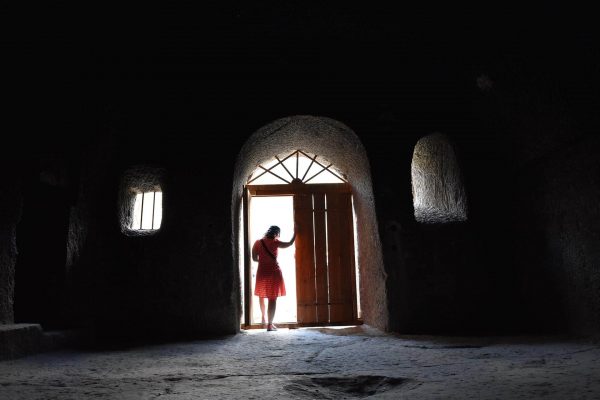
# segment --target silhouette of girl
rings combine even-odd
[[[296,235],[296,227],[294,230],[294,234],[289,242],[283,242],[279,240],[280,230],[279,226],[270,226],[262,239],[256,240],[252,248],[252,259],[258,262],[258,267],[254,294],[259,297],[259,304],[261,312],[261,322],[263,325],[267,324],[267,331],[273,331],[278,330],[273,323],[276,307],[277,297],[286,295],[285,285],[282,272],[277,261],[278,249],[290,247],[294,242]],[[268,299],[268,324],[265,318],[265,299]]]

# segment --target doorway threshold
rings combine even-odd
[[[302,323],[294,323],[276,322],[275,324],[278,329],[285,328],[289,329],[310,328],[324,328],[341,329],[363,325],[363,320],[356,320],[354,321],[348,321],[337,323],[314,323],[310,324]],[[245,330],[262,329],[266,329],[266,325],[258,324],[251,324],[249,325],[241,324],[240,329]]]

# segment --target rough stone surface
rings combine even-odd
[[[600,224],[600,185],[599,178],[600,165],[596,150],[600,144],[598,137],[587,136],[558,152],[547,152],[545,156],[521,171],[519,185],[521,189],[517,211],[520,218],[515,243],[516,251],[523,255],[518,261],[521,268],[521,286],[528,299],[527,303],[537,325],[548,330],[556,330],[565,325],[574,334],[597,335],[600,329],[600,272],[598,246],[600,234],[597,228]]]
[[[14,322],[14,311],[13,307],[15,278],[15,267],[17,256],[16,228],[20,218],[22,210],[22,200],[18,176],[10,170],[6,169],[2,175],[2,189],[0,192],[0,324],[9,324]]]
[[[419,140],[414,149],[411,168],[412,172],[412,189],[415,217],[418,222],[431,223],[442,223],[454,221],[463,221],[467,219],[467,201],[461,174],[454,147],[445,135],[438,133],[426,136]]]
[[[403,135],[398,133],[391,145],[383,149],[374,138],[366,144],[371,154],[376,151],[376,156],[370,156],[373,173],[374,192],[377,200],[377,214],[387,277],[390,330],[406,333],[462,334],[467,332],[485,334],[520,332],[521,325],[515,321],[519,308],[519,298],[515,286],[512,255],[508,250],[506,232],[510,232],[511,210],[506,206],[511,200],[510,184],[507,180],[503,149],[493,138],[486,137],[485,141],[477,142],[467,135],[449,134],[456,151],[460,153],[461,168],[469,201],[469,220],[427,224],[416,221],[411,190],[411,165],[415,148],[423,134]],[[390,129],[400,133],[407,129],[401,122],[394,126],[373,127],[378,131]]]
[[[227,236],[231,226],[223,221],[231,207],[221,199],[231,197],[231,186],[220,184],[221,175],[202,176],[204,169],[194,157],[168,158],[164,168],[156,169],[157,162],[144,162],[127,151],[121,152],[112,138],[114,128],[107,128],[95,142],[91,142],[82,160],[79,193],[71,214],[67,262],[69,266],[69,324],[85,330],[84,340],[93,342],[97,340],[128,340],[142,336],[163,337],[176,337],[203,334],[236,332],[239,328],[232,297],[235,292],[230,244]],[[145,184],[159,184],[163,192],[163,218],[160,230],[150,235],[133,235],[123,234],[124,187],[130,184]],[[139,147],[149,143],[140,140],[137,148],[142,157],[155,151],[151,148],[146,151]],[[212,187],[212,196],[206,196],[205,187],[200,182]],[[131,165],[141,166],[132,171]],[[116,324],[120,329],[112,329]]]
[[[288,153],[299,149],[311,153],[321,155],[338,168],[345,176],[352,187],[357,221],[357,240],[360,281],[360,291],[361,305],[364,321],[379,328],[385,329],[389,326],[385,282],[386,276],[383,264],[376,216],[369,161],[360,140],[352,130],[340,122],[328,118],[311,116],[294,116],[277,120],[263,127],[249,137],[239,153],[235,168],[233,183],[232,213],[233,227],[233,243],[238,243],[241,232],[240,219],[242,191],[248,178],[258,165],[278,155]],[[233,246],[235,266],[239,257],[238,246]]]
[[[18,324],[0,324],[0,360],[19,358],[28,355],[48,351],[70,347],[77,344],[79,339],[77,331],[70,331],[66,330],[60,331],[50,331],[44,332],[40,324],[34,324],[20,323]]]
[[[2,324],[0,327],[0,360],[20,357],[29,354],[40,352],[43,348],[43,334],[40,324]]]
[[[600,395],[600,346],[596,343],[561,340],[557,338],[511,337],[469,338],[462,337],[394,336],[364,326],[359,328],[281,330],[276,332],[254,331],[210,340],[85,351],[57,351],[0,363],[0,398],[13,400],[54,399],[179,399],[202,398],[237,399],[348,399],[363,398],[386,399],[546,399],[597,399]]]

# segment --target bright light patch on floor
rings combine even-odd
[[[162,221],[162,192],[155,192],[137,193],[134,201],[133,218],[131,229],[138,230],[155,230],[159,229]]]
[[[273,196],[271,197],[252,197],[250,201],[249,213],[250,217],[249,230],[251,244],[262,238],[271,225],[279,226],[281,230],[280,240],[289,241],[293,234],[293,196]],[[296,286],[295,246],[293,245],[284,249],[279,249],[278,260],[285,281],[286,295],[278,298],[274,323],[297,323]],[[252,287],[252,298],[251,323],[260,325],[261,317],[258,297],[253,295],[255,285],[258,262],[251,261]]]

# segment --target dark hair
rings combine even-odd
[[[276,238],[274,237],[280,234],[280,228],[277,226],[273,226],[275,225],[271,226],[270,226],[268,230],[265,234],[265,236],[271,239]]]

